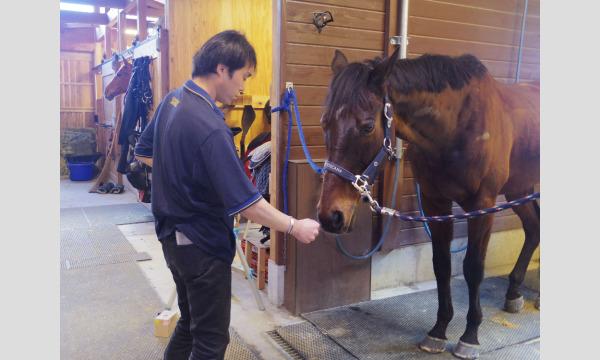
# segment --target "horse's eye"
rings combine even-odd
[[[373,132],[374,128],[374,124],[372,123],[367,124],[363,125],[360,127],[360,131],[361,135],[367,135]]]

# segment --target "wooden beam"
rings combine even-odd
[[[161,3],[155,0],[146,0],[146,5],[147,3],[148,8],[152,8],[160,10],[164,10],[164,4]]]
[[[91,5],[99,7],[104,7],[122,9],[126,7],[128,3],[128,0],[69,0],[70,3],[73,3],[87,5]]]
[[[126,34],[125,33],[127,20],[126,17],[126,13],[122,10],[119,14],[118,19],[118,46],[119,52],[121,52],[127,48],[126,38]]]
[[[109,27],[108,26],[105,30],[104,38],[105,50],[106,59],[110,59],[112,56],[112,39],[111,28]]]
[[[147,38],[147,22],[146,18],[147,10],[146,0],[137,0],[137,15],[138,19],[137,20],[138,38],[141,42]]]
[[[91,24],[104,25],[108,24],[109,20],[108,16],[106,14],[88,13],[74,11],[60,10],[60,19],[61,23],[74,23]]]

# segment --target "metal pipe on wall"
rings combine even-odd
[[[401,28],[400,35],[400,50],[399,55],[401,59],[406,59],[407,55],[408,36],[409,0],[399,0],[399,17],[398,21]]]
[[[521,62],[522,56],[522,51],[524,40],[525,31],[526,25],[526,20],[528,9],[528,0],[525,0],[524,10],[522,19],[521,28],[520,38],[519,45],[518,54],[515,83],[516,81],[517,83],[520,79]]]

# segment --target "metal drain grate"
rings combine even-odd
[[[268,336],[272,339],[279,348],[288,355],[294,360],[305,360],[298,351],[297,351],[278,334],[276,330],[272,330],[266,332]]]
[[[330,338],[319,331],[315,326],[308,322],[303,322],[284,327],[280,327],[275,329],[278,335],[298,353],[302,359],[311,360],[353,360],[357,358],[351,354]]]

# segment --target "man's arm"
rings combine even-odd
[[[319,232],[319,223],[311,219],[307,219],[297,220],[290,216],[286,215],[270,205],[266,200],[262,199],[241,212],[242,215],[254,222],[276,230],[285,233],[291,228],[290,234],[302,243],[309,243],[314,241]]]

